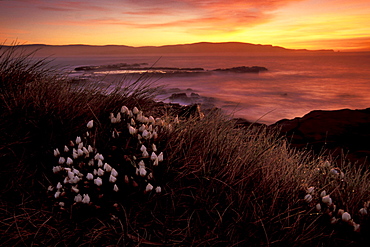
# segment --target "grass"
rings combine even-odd
[[[331,158],[322,155],[317,157],[308,152],[292,149],[284,138],[280,137],[278,129],[253,126],[247,127],[239,126],[216,109],[204,115],[198,114],[180,118],[179,123],[175,118],[178,112],[169,105],[157,104],[152,99],[159,90],[150,86],[150,79],[143,77],[131,84],[120,82],[113,92],[92,86],[76,88],[69,81],[68,77],[49,67],[47,60],[38,60],[16,48],[7,49],[2,48],[0,63],[0,99],[1,103],[0,142],[1,185],[0,218],[0,241],[5,246],[234,246],[358,246],[368,243],[369,220],[367,215],[361,215],[359,211],[370,198],[369,172],[366,167],[343,162],[339,163],[339,174],[334,174]],[[118,170],[118,180],[123,181],[123,174],[129,175],[130,183],[117,183],[121,189],[117,195],[111,189],[113,185],[106,182],[109,176],[103,177],[103,186],[97,186],[86,180],[79,182],[80,190],[94,194],[91,204],[73,203],[69,186],[65,197],[55,199],[54,192],[47,193],[49,185],[54,186],[65,177],[65,173],[53,174],[52,167],[58,165],[58,157],[54,157],[53,150],[67,144],[81,135],[85,146],[88,143],[105,156],[105,161]],[[162,118],[164,124],[158,127],[158,139],[137,140],[138,134],[131,135],[126,127],[131,117],[122,114],[122,122],[113,124],[109,118],[110,113],[118,114],[124,104],[130,109],[137,107],[145,114]],[[139,150],[142,144],[150,148],[154,142],[164,154],[165,160],[157,166],[152,165],[149,158],[145,158]],[[361,225],[360,231],[354,231],[353,224],[341,220],[339,209],[349,212],[355,222]],[[93,167],[86,166],[89,158],[77,158],[80,165],[78,169],[83,173],[92,172]],[[143,176],[137,174],[135,168],[140,159],[145,161],[147,174]],[[148,182],[163,189],[160,194],[153,191],[144,192]],[[332,198],[333,204],[325,204],[320,195],[323,190]],[[89,120],[94,120],[94,128],[90,130],[85,126]],[[104,194],[105,199],[98,201],[98,194]],[[137,120],[133,127],[139,128],[141,124]],[[112,138],[112,132],[119,133],[119,137]],[[303,199],[308,194],[312,197],[311,201]],[[70,204],[61,207],[60,201]],[[129,159],[134,167],[128,168]],[[334,224],[330,223],[333,217],[337,220]],[[155,178],[149,178],[149,173],[153,173]],[[322,210],[315,210],[318,203]],[[313,186],[314,191],[306,191]],[[61,155],[73,155],[69,152]]]

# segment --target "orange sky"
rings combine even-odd
[[[231,1],[219,0],[148,0],[68,1],[46,0],[0,0],[0,41],[10,44],[14,39],[21,43],[32,44],[50,44],[54,45],[71,44],[83,44],[100,45],[113,44],[135,46],[179,44],[202,42],[223,42],[234,41],[261,44],[269,44],[291,48],[350,50],[370,50],[370,0],[235,0]]]

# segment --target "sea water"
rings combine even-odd
[[[100,77],[99,83],[113,83],[121,78],[128,79],[127,72],[105,70],[103,74],[90,71],[78,72],[73,69],[77,67],[92,65],[96,66],[123,63],[131,64],[138,63],[147,63],[149,67],[204,68],[206,72],[219,68],[228,68],[240,66],[262,66],[268,68],[267,72],[253,73],[212,72],[202,73],[183,73],[167,75],[148,75],[153,84],[165,86],[157,100],[170,101],[170,96],[174,93],[184,93],[198,95],[194,100],[198,100],[206,106],[213,105],[236,117],[240,117],[253,121],[270,124],[282,119],[290,119],[301,116],[313,110],[362,109],[370,107],[370,53],[361,53],[327,52],[329,53],[283,54],[244,54],[210,55],[198,54],[180,55],[120,56],[59,57],[54,58],[53,64],[69,69],[71,76],[84,76],[85,78]]]

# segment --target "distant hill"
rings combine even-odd
[[[334,52],[331,50],[311,51],[303,49],[296,50],[283,48],[278,46],[253,44],[237,42],[214,43],[204,42],[199,43],[174,45],[156,46],[151,46],[135,47],[120,45],[106,45],[102,46],[84,45],[46,45],[40,44],[24,45],[20,45],[26,52],[38,49],[36,56],[65,56],[98,55],[135,55],[154,54],[158,55],[175,54],[195,54],[204,53],[213,54],[236,53],[263,53],[267,54],[275,53],[320,52]]]

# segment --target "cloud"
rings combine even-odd
[[[52,12],[64,12],[69,14],[75,12],[85,11],[90,11],[88,15],[84,15],[77,18],[69,17],[64,20],[64,25],[83,26],[120,25],[128,28],[145,29],[164,29],[171,30],[176,29],[181,32],[192,33],[198,35],[217,34],[234,33],[244,30],[249,27],[268,22],[274,17],[272,11],[297,0],[235,0],[231,1],[219,0],[163,0],[154,2],[150,0],[97,1],[62,1],[30,0],[17,0],[24,2],[32,3],[42,10]],[[59,25],[58,21],[50,20],[44,21],[48,24]]]

